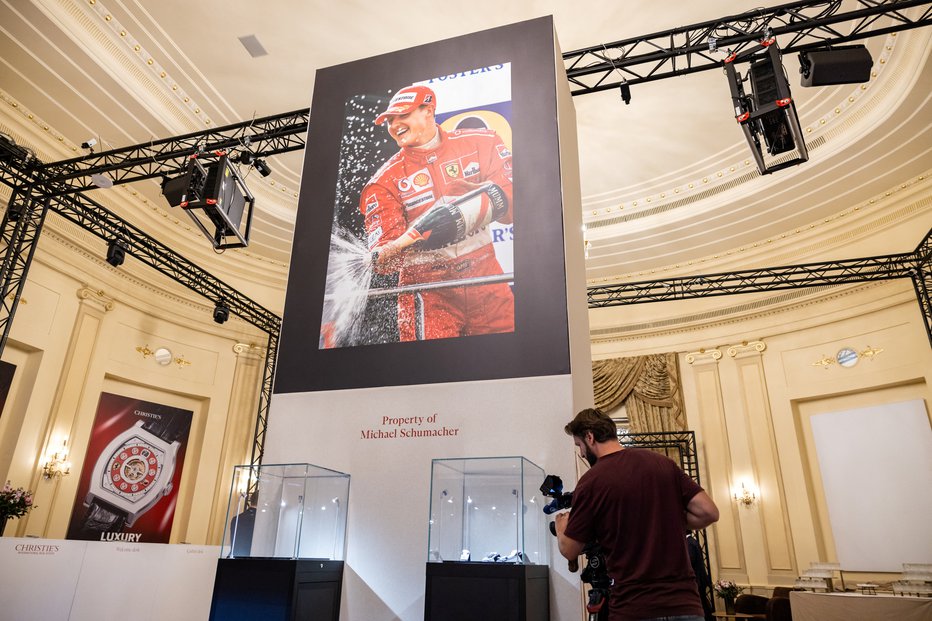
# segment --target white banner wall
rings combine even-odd
[[[274,396],[264,463],[309,462],[351,474],[342,620],[351,621],[422,620],[427,556],[431,459],[442,458],[523,456],[548,472],[560,475],[571,489],[575,471],[573,444],[562,428],[574,413],[570,376],[536,378],[279,395]],[[569,575],[552,541],[552,619],[575,619],[578,615],[578,575]],[[410,437],[417,433],[436,432],[436,437]],[[472,551],[479,558],[492,551]]]

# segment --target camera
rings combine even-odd
[[[543,508],[543,512],[547,515],[552,514],[560,510],[571,508],[572,500],[572,492],[563,493],[563,483],[561,478],[556,475],[546,475],[543,483],[540,488],[541,493],[545,496],[554,499]]]
[[[586,558],[586,565],[580,576],[582,582],[591,586],[586,607],[589,614],[589,621],[602,621],[607,619],[608,607],[604,605],[608,599],[613,580],[607,573],[604,556],[598,542],[588,542],[582,551]],[[545,497],[552,498],[551,502],[543,507],[543,511],[547,516],[563,509],[571,509],[573,492],[563,492],[563,481],[558,475],[547,475],[539,489]],[[577,560],[570,560],[568,564],[569,570],[574,573],[579,569]],[[551,521],[550,526],[551,533],[556,536],[555,524]]]

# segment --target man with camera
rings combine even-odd
[[[609,575],[614,582],[609,602],[609,621],[646,621],[656,619],[675,619],[679,621],[704,621],[703,611],[694,574],[690,565],[685,536],[687,531],[705,528],[718,520],[719,512],[711,498],[670,459],[647,449],[625,448],[618,442],[615,422],[598,409],[584,409],[565,428],[566,433],[572,435],[581,455],[592,467],[581,477],[573,494],[572,511],[555,515],[555,526],[560,553],[569,560],[576,560],[588,543],[597,541],[603,550]]]

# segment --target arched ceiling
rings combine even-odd
[[[630,106],[613,91],[576,97],[584,219],[589,247],[586,276],[595,284],[848,257],[831,255],[843,251],[853,256],[909,251],[913,248],[888,248],[868,234],[841,233],[839,227],[856,231],[895,201],[910,203],[917,194],[928,196],[932,76],[930,28],[867,39],[875,63],[869,84],[800,88],[796,55],[783,59],[810,150],[810,162],[771,175],[759,176],[735,119],[724,74],[716,70],[633,86]],[[319,68],[552,13],[562,49],[568,51],[744,12],[760,5],[751,1],[686,3],[661,0],[559,2],[475,0],[465,10],[414,0],[399,8],[369,1],[277,0],[271,3],[165,0],[0,0],[0,128],[48,162],[82,154],[80,143],[93,137],[102,151],[307,107]],[[92,197],[275,312],[281,312],[299,184],[302,153],[270,157],[273,174],[265,179],[253,173],[246,180],[257,199],[251,246],[217,256],[185,217],[168,207],[155,180],[91,192]],[[268,53],[252,58],[238,38],[254,35]],[[932,220],[929,207],[920,207],[917,244]],[[814,234],[838,237],[836,244],[814,242]]]

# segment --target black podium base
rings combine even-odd
[[[444,563],[426,563],[425,621],[543,621],[549,621],[549,567],[539,565],[518,565],[485,563],[448,562]]]
[[[235,558],[218,560],[210,617],[210,621],[338,621],[339,615],[343,568],[343,561],[294,559]]]

